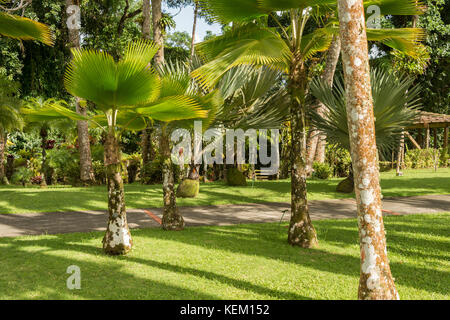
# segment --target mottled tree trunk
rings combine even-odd
[[[153,41],[160,46],[160,47],[154,58],[154,61],[156,65],[160,64],[164,62],[164,46],[163,31],[161,25],[162,13],[161,4],[162,0],[151,0],[152,8],[152,15],[153,37]]]
[[[358,294],[359,299],[399,299],[391,273],[387,256],[385,234],[381,206],[381,191],[379,181],[379,175],[373,108],[369,70],[368,47],[365,27],[363,0],[338,0],[339,9],[340,33],[342,44],[342,57],[345,81],[346,98],[351,155],[352,159],[357,207],[361,258],[360,278]]]
[[[324,162],[325,158],[326,135],[312,127],[308,133],[307,158],[307,163],[308,173],[311,171],[313,162],[316,161],[322,163]],[[339,36],[334,36],[333,40],[327,52],[326,66],[325,67],[324,72],[321,77],[328,85],[332,86],[337,63],[339,58],[341,45]],[[323,115],[325,111],[325,106],[320,102],[312,108],[317,108],[319,114]]]
[[[307,82],[304,63],[294,58],[291,68],[289,83],[289,88],[291,99],[291,141],[292,145],[291,150],[291,218],[288,233],[288,242],[293,245],[296,245],[307,248],[317,246],[318,242],[316,232],[311,222],[308,211],[306,177],[307,179],[306,164],[306,113],[305,106],[306,80]]]
[[[80,179],[83,184],[88,185],[95,183],[95,176],[93,170],[91,153],[89,136],[88,127],[88,122],[84,120],[77,121],[78,141],[78,148],[80,156]],[[74,29],[68,28],[68,44],[70,48],[80,48],[80,33],[78,29]],[[76,112],[85,117],[87,114],[86,108],[80,105],[80,99],[76,97]],[[79,5],[79,1],[73,0],[66,0],[66,8],[72,5]]]
[[[48,132],[46,128],[42,127],[40,130],[41,143],[42,153],[41,173],[41,177],[42,179],[40,185],[42,187],[47,187],[46,178],[45,179],[46,161],[46,148],[47,144]]]
[[[6,147],[7,137],[6,133],[1,129],[0,130],[0,185],[3,184],[9,184],[8,180],[5,173],[5,168],[4,164]]]
[[[190,56],[191,62],[193,58],[195,53],[194,44],[195,46],[195,39],[197,23],[198,7],[198,1],[195,0],[194,11],[194,16],[192,34],[191,45],[190,52]]]
[[[119,143],[111,129],[106,138],[104,146],[105,151],[104,155],[105,159],[106,174],[108,191],[108,223],[106,232],[103,241],[103,248],[106,253],[112,255],[122,255],[128,253],[132,247],[132,240],[127,221],[124,194],[124,189],[121,171],[122,169],[120,161],[120,152]]]
[[[169,135],[166,128],[162,128],[160,143],[160,150],[163,161],[162,176],[163,174],[163,192],[164,210],[162,220],[162,227],[166,230],[182,230],[184,227],[184,220],[180,213],[176,204],[176,198],[174,182],[174,173],[172,169],[171,153],[170,150]]]
[[[283,126],[281,133],[281,159],[280,178],[283,179],[287,179],[289,176],[291,157],[290,152],[291,152],[290,143],[290,138],[291,134],[290,129],[290,123],[288,123]]]

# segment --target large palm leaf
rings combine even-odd
[[[47,45],[53,45],[53,37],[52,33],[50,29],[47,25],[37,22],[27,18],[9,14],[4,12],[0,12],[0,35],[12,38],[24,40],[36,40],[41,42]]]
[[[374,108],[376,140],[379,151],[385,153],[398,143],[403,128],[411,124],[416,115],[416,110],[419,100],[419,87],[416,85],[412,87],[413,79],[406,77],[397,78],[395,74],[389,73],[381,69],[375,69],[371,71],[371,84]],[[310,87],[312,94],[326,106],[323,116],[314,110],[311,113],[312,124],[317,128],[325,133],[329,142],[334,143],[348,150],[350,145],[347,121],[347,116],[345,98],[345,91],[342,76],[338,76],[332,89],[325,81],[318,78],[313,80]]]

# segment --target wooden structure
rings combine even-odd
[[[420,111],[418,114],[412,125],[406,128],[402,137],[398,151],[397,164],[397,176],[402,175],[401,169],[404,161],[405,141],[406,136],[413,144],[417,149],[430,148],[430,131],[433,130],[433,148],[438,149],[437,140],[437,129],[444,129],[443,142],[443,148],[448,148],[448,130],[450,126],[450,115]],[[417,142],[409,132],[411,130],[418,130]],[[425,130],[425,137],[423,136],[422,131]]]

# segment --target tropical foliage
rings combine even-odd
[[[375,130],[377,146],[379,151],[385,154],[389,152],[398,145],[403,129],[411,124],[416,115],[417,109],[420,105],[420,86],[413,85],[414,79],[410,77],[404,76],[398,78],[395,74],[390,73],[381,69],[373,69],[371,72],[372,95],[374,104]],[[311,83],[311,93],[324,104],[326,109],[324,114],[319,114],[316,109],[311,113],[313,125],[324,132],[327,135],[328,141],[348,150],[350,148],[346,106],[345,99],[345,90],[342,76],[338,76],[335,80],[332,88],[319,78],[314,79]]]

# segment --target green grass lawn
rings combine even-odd
[[[153,228],[132,231],[135,247],[129,255],[122,257],[106,257],[100,249],[103,232],[5,238],[0,239],[0,299],[356,299],[359,276],[359,245],[355,218],[343,220],[323,220],[315,222],[318,233],[320,245],[318,249],[303,249],[289,246],[286,241],[287,228],[283,225],[273,224],[258,224],[221,227],[192,227],[180,232],[169,232]],[[391,216],[385,219],[387,233],[388,253],[393,276],[402,299],[450,299],[450,213],[427,215]],[[81,268],[81,290],[70,290],[66,288],[67,268],[72,264]]]
[[[87,188],[52,188],[42,189],[38,187],[26,188],[6,186],[0,188],[0,214],[7,213],[42,212],[96,210],[106,210],[107,206],[105,185]],[[287,179],[279,181],[258,181],[252,189],[250,182],[248,187],[233,187],[225,186],[222,182],[218,182],[201,184],[199,196],[193,199],[178,199],[178,204],[184,206],[230,204],[268,202],[290,202],[290,183]],[[425,169],[404,171],[404,177],[395,177],[395,171],[381,173],[381,184],[384,197],[436,194],[450,194],[450,168],[441,168],[436,172],[432,169]],[[128,208],[162,207],[162,190],[161,185],[144,186],[139,184],[125,186],[126,196],[126,203]],[[335,186],[343,179],[315,180],[310,179],[308,183],[308,196],[310,200],[343,198],[354,197],[353,193],[349,195],[335,192]]]

